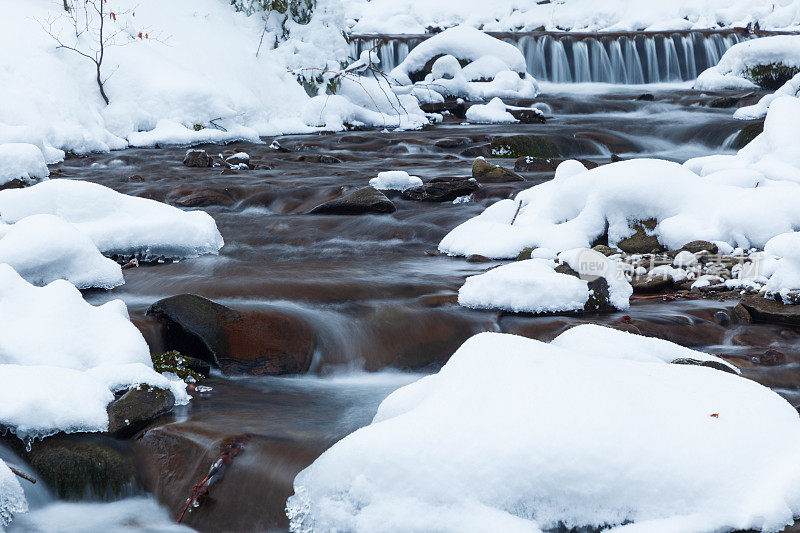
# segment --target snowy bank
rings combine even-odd
[[[687,349],[665,342],[611,331],[606,338],[596,327],[580,325],[549,344],[506,334],[484,333],[468,339],[439,372],[396,391],[381,404],[372,424],[339,441],[297,476],[287,508],[292,530],[403,531],[544,531],[565,524],[570,527],[629,524],[619,531],[723,531],[753,529],[773,532],[789,524],[800,511],[800,454],[795,447],[800,434],[800,418],[790,404],[769,389],[733,374],[699,366],[666,364],[665,360],[684,358]],[[658,345],[657,355],[649,355],[651,345]]]
[[[759,119],[765,117],[773,101],[783,96],[788,96],[797,98],[800,97],[800,73],[798,73],[777,90],[773,93],[763,96],[756,104],[739,108],[734,113],[734,117],[739,119],[746,120]]]
[[[224,243],[212,217],[203,211],[185,211],[153,200],[122,194],[99,184],[74,180],[59,179],[46,181],[27,188],[0,191],[0,223],[14,224],[31,215],[42,214],[56,215],[68,222],[93,241],[95,246],[104,254],[135,255],[146,259],[162,257],[173,258],[194,257],[201,254],[217,253]]]
[[[88,304],[72,284],[59,280],[43,287],[36,287],[26,282],[9,265],[0,265],[0,322],[5,326],[0,340],[0,426],[8,427],[20,438],[49,435],[57,432],[104,431],[108,425],[106,407],[114,398],[114,392],[140,383],[171,390],[179,403],[188,400],[183,382],[173,382],[153,370],[148,347],[140,332],[130,321],[125,304],[118,299],[97,307]]]
[[[736,44],[726,51],[717,65],[706,70],[699,75],[694,85],[696,90],[755,89],[761,84],[773,82],[774,71],[781,66],[789,71],[793,69],[795,74],[800,68],[800,36],[781,35],[750,40]],[[787,79],[794,75],[789,73]],[[778,88],[765,86],[764,88]]]

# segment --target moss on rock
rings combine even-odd
[[[498,137],[493,139],[491,143],[491,153],[492,157],[516,158],[527,156],[534,157],[547,158],[562,157],[559,148],[550,140],[544,136],[534,135],[514,135],[512,136]]]
[[[750,122],[741,129],[733,141],[731,147],[738,150],[749,144],[752,140],[763,132],[764,128],[764,120],[760,120],[758,121]]]
[[[208,376],[210,369],[210,365],[206,362],[195,358],[183,356],[180,352],[173,350],[160,354],[152,355],[151,358],[155,371],[160,373],[169,372],[174,374],[184,381],[194,382],[199,381]]]
[[[769,90],[776,90],[782,86],[793,77],[800,72],[800,68],[792,66],[788,66],[781,63],[770,63],[772,64],[750,66],[744,70],[745,77],[749,79],[764,89]]]

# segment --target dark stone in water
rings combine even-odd
[[[480,182],[491,183],[496,183],[520,181],[526,181],[523,177],[507,169],[489,163],[482,158],[476,158],[472,166],[472,177]]]
[[[109,421],[108,433],[119,438],[127,438],[144,428],[153,420],[159,416],[170,411],[175,403],[175,399],[171,391],[143,385],[139,388],[133,388],[107,406]]]
[[[381,192],[371,187],[365,187],[348,193],[342,196],[319,205],[308,212],[310,214],[351,215],[356,215],[368,213],[393,213],[396,209],[395,205]]]
[[[163,346],[168,350],[174,350],[207,361],[220,368],[225,373],[267,375],[302,373],[308,371],[316,344],[316,336],[311,326],[297,317],[278,311],[262,311],[245,314],[197,295],[183,294],[160,300],[148,308],[147,315],[155,317],[163,324]]]
[[[769,349],[760,356],[751,357],[751,361],[757,364],[768,366],[775,366],[783,364],[787,362],[786,355],[781,351],[774,349]]]
[[[730,96],[726,97],[719,97],[712,100],[707,105],[712,108],[731,108],[737,105],[740,100],[741,99],[737,97]]]
[[[645,275],[643,276],[634,276],[631,283],[635,293],[640,294],[644,294],[661,293],[670,290],[674,288],[674,282],[671,277],[665,276],[650,277]]]
[[[530,124],[545,123],[546,121],[544,114],[535,109],[512,109],[507,110],[513,117],[523,124]]]
[[[446,100],[445,102],[435,103],[424,103],[419,106],[426,113],[440,113],[448,112],[457,118],[463,119],[466,118],[466,113],[468,106],[463,102],[459,102],[455,100]]]
[[[740,302],[749,314],[754,322],[763,322],[778,323],[797,326],[800,325],[800,305],[788,305],[757,295],[747,296]]]
[[[183,165],[190,167],[209,167],[212,165],[213,159],[209,156],[205,150],[193,149],[187,151],[183,160]]]
[[[468,148],[463,151],[459,154],[465,157],[491,157],[490,147],[489,143],[482,145]]]
[[[471,179],[462,179],[454,178],[448,181],[432,181],[420,186],[408,189],[402,192],[402,196],[407,199],[416,201],[433,202],[441,202],[452,201],[459,197],[471,194],[479,189],[478,183]]]
[[[637,101],[655,101],[655,97],[653,94],[649,93],[643,93],[636,98]]]
[[[295,161],[300,162],[318,163],[327,164],[337,164],[342,163],[342,160],[336,157],[325,154],[304,154],[295,158]]]
[[[561,153],[558,147],[551,140],[544,136],[538,135],[514,135],[494,138],[491,143],[491,153],[492,157],[500,157],[517,158],[525,156],[548,158],[552,158],[561,157]]]
[[[761,121],[750,122],[741,129],[731,144],[731,147],[738,150],[742,148],[763,132],[764,128],[764,120],[759,120]]]
[[[205,187],[198,187],[191,185],[182,185],[172,190],[166,195],[165,200],[171,204],[183,207],[201,207],[215,205],[231,206],[235,200],[223,192]]]
[[[554,172],[556,169],[565,159],[561,158],[543,158],[526,156],[516,159],[514,167],[514,171],[535,172]],[[590,160],[580,159],[578,161],[584,165],[588,169],[598,168],[599,164]]]
[[[458,148],[471,143],[470,139],[461,137],[462,138],[445,138],[437,140],[433,143],[435,147],[446,149]]]

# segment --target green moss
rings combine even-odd
[[[731,147],[738,150],[750,143],[754,138],[763,132],[764,126],[764,120],[759,120],[761,121],[752,122],[744,126],[739,132],[733,141]]]
[[[193,128],[195,132],[196,131],[199,131],[205,128],[204,127],[204,126],[200,124],[194,124]]]
[[[800,68],[787,66],[781,63],[773,63],[765,65],[756,65],[749,67],[745,70],[745,77],[749,79],[764,89],[771,90],[777,90],[794,76],[800,72]]]
[[[491,145],[491,153],[492,157],[516,158],[525,156],[547,158],[560,157],[561,154],[557,146],[551,141],[545,137],[536,135],[512,135],[514,136],[499,137],[492,140]]]
[[[525,247],[519,254],[517,258],[517,260],[524,260],[531,259],[532,255],[532,252],[537,248],[535,247]]]
[[[204,376],[195,369],[191,368],[191,363],[189,359],[181,355],[180,352],[175,350],[155,355],[151,357],[155,371],[160,373],[169,372],[175,374],[180,378],[186,381],[194,382],[201,381]]]

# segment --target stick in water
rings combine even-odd
[[[9,466],[9,469],[16,475],[32,483],[32,484],[36,484],[37,483],[36,479],[14,468]]]

